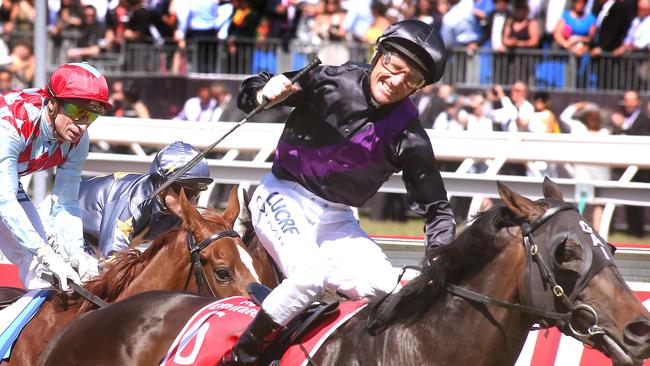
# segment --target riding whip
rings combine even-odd
[[[179,178],[188,171],[202,159],[219,143],[239,127],[248,121],[251,117],[255,115],[268,105],[269,100],[265,98],[262,103],[257,106],[240,121],[237,123],[228,131],[217,140],[202,151],[193,158],[184,166],[176,172],[166,181],[162,184],[153,192],[149,196],[150,200],[155,197]],[[318,57],[314,57],[314,59],[292,78],[289,80],[292,84],[305,74],[321,63],[321,61]]]

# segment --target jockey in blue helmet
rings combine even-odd
[[[131,246],[135,246],[144,241],[149,241],[159,234],[181,224],[178,198],[182,187],[189,201],[197,202],[200,192],[205,191],[212,180],[206,160],[202,159],[180,178],[154,198],[149,198],[152,192],[200,152],[191,145],[178,141],[163,148],[154,158],[148,174],[136,174],[116,173],[82,181],[79,198],[82,213],[84,237],[87,243],[97,248],[101,256],[106,258],[115,252]]]
[[[150,176],[156,184],[156,188],[161,184],[169,179],[175,172],[183,167],[200,152],[191,145],[183,142],[177,141],[163,148],[156,156],[150,166]],[[198,198],[198,195],[190,196],[188,194],[206,190],[209,184],[213,181],[210,177],[209,168],[205,159],[202,160],[176,180],[172,187],[179,192],[181,187],[187,188],[186,193],[189,199]],[[167,202],[162,202],[165,206]]]

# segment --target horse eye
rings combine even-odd
[[[563,250],[558,250],[556,253],[556,259],[559,263],[563,263],[571,260],[576,258],[576,254],[574,250],[565,246]]]
[[[565,241],[556,248],[554,255],[554,260],[557,267],[565,270],[574,271],[578,272],[582,257],[582,248],[580,244],[574,240],[568,239]]]
[[[554,253],[554,259],[556,263],[561,264],[566,262],[575,259],[577,255],[575,247],[577,243],[569,238],[565,238],[562,243],[557,246]]]
[[[224,283],[230,281],[232,278],[230,272],[227,268],[223,267],[219,267],[214,270],[214,272],[217,280],[220,282]]]

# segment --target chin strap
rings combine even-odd
[[[163,194],[165,191],[164,189],[153,197],[150,198],[153,199],[157,201],[160,205],[161,206],[163,211],[169,211],[169,209],[166,205],[163,198]],[[162,184],[162,182],[160,182],[160,183],[155,180],[153,180],[152,185],[155,192]]]

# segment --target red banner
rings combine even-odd
[[[546,330],[530,332],[527,340],[515,366],[612,366],[612,361],[598,351],[590,348],[585,347],[577,340],[561,333],[557,328],[548,329],[548,335]],[[646,290],[642,291],[635,291],[638,298],[648,307],[650,306],[650,291]],[[650,358],[644,362],[643,366],[650,366]],[[634,290],[636,286],[631,286]]]

